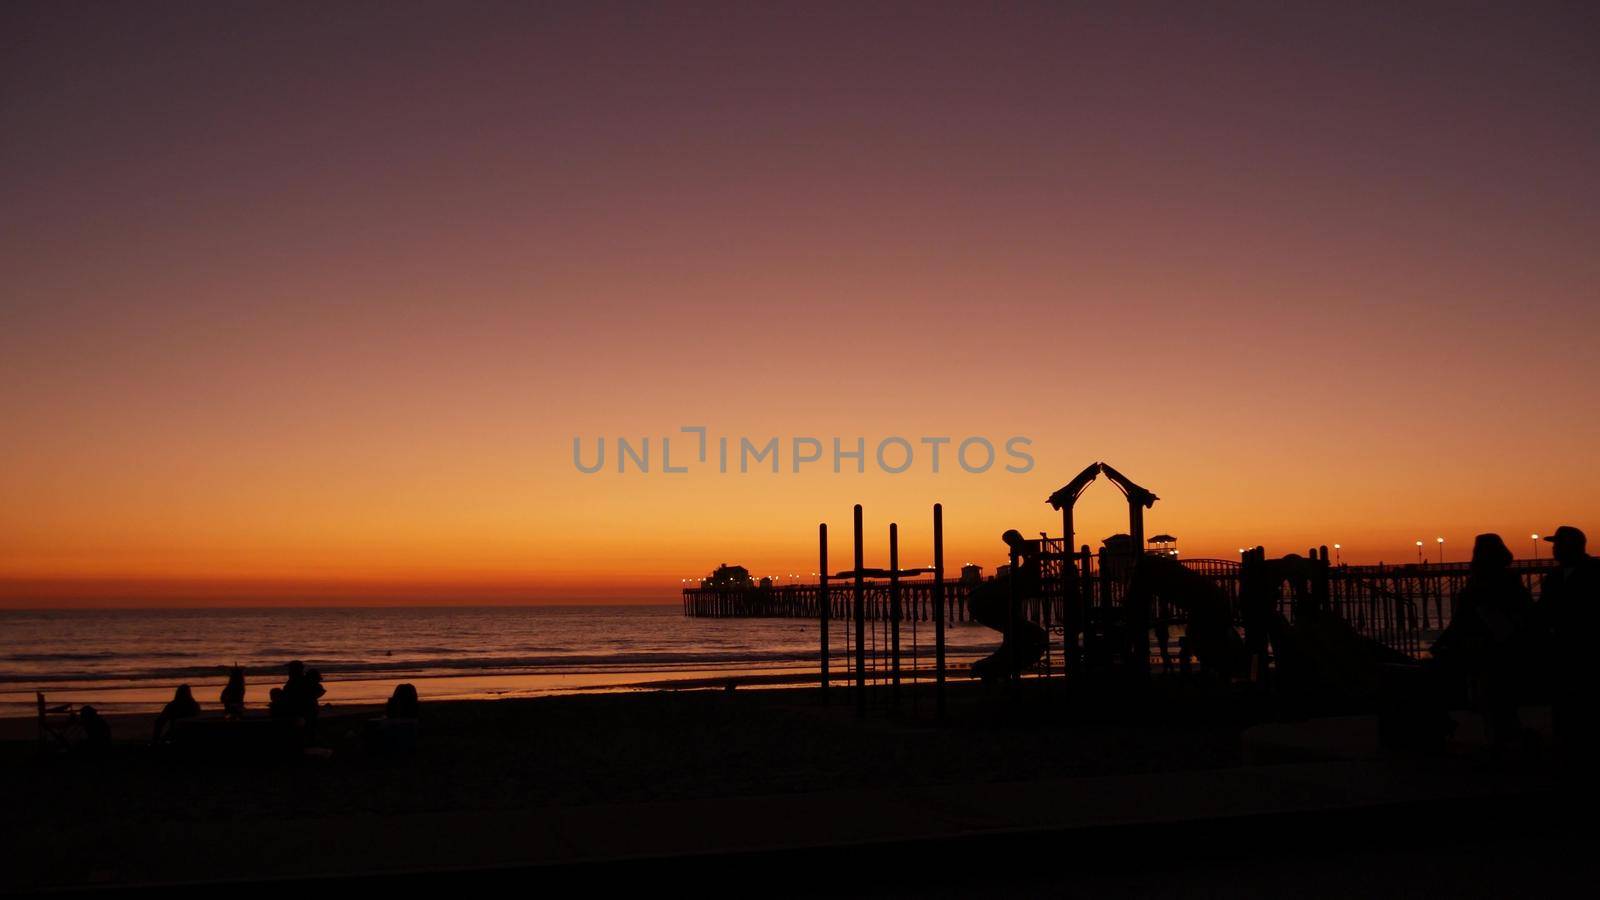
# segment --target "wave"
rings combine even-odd
[[[690,651],[640,651],[596,654],[586,653],[497,656],[445,656],[404,659],[377,658],[347,659],[300,656],[307,667],[320,669],[325,678],[377,677],[399,673],[463,674],[576,670],[629,670],[645,673],[693,667],[719,668],[733,666],[792,664],[808,663],[816,659],[816,650]],[[38,672],[0,671],[0,684],[89,682],[94,681],[172,681],[224,676],[232,666],[221,664],[175,666],[131,666],[89,670]],[[278,678],[284,674],[282,664],[243,666],[247,678]],[[991,646],[949,646],[946,651],[953,655],[989,651]],[[110,654],[81,654],[75,661],[117,658]],[[835,648],[834,656],[842,658],[844,648]],[[64,654],[35,654],[40,657],[58,657]],[[911,655],[908,650],[903,657],[909,662]]]
[[[133,655],[142,660],[159,660],[212,658],[214,654],[195,652],[155,652],[132,654],[107,651],[85,652],[22,652],[10,654],[0,654],[0,663],[9,662],[30,663],[83,662],[126,659]]]
[[[77,661],[104,659],[115,659],[119,655],[109,652],[61,652],[27,653],[20,653],[0,655],[0,660],[8,661],[31,662]]]

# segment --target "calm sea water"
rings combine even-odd
[[[817,669],[817,627],[815,622],[784,619],[693,619],[674,606],[561,607],[0,611],[0,716],[31,715],[38,690],[51,702],[91,702],[112,712],[158,709],[179,683],[190,683],[203,706],[214,706],[230,665],[245,667],[251,705],[264,705],[268,688],[282,682],[284,663],[295,658],[323,671],[330,703],[380,702],[401,681],[415,682],[425,699],[521,696],[678,683],[748,674],[802,676]],[[970,659],[995,647],[999,635],[975,625],[958,625],[947,632],[952,660]],[[923,622],[916,637],[925,664],[930,653],[933,626]],[[832,651],[842,655],[847,641],[843,624],[834,625]],[[902,639],[908,665],[912,639],[909,623]]]

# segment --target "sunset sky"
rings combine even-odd
[[[909,563],[926,563],[931,503],[945,503],[950,562],[1001,563],[1000,531],[1060,531],[1045,496],[1100,459],[1160,494],[1147,528],[1178,535],[1185,556],[1233,556],[1247,542],[1279,554],[1340,541],[1346,562],[1414,560],[1416,539],[1461,559],[1477,531],[1498,531],[1523,556],[1531,535],[1570,522],[1599,537],[1600,21],[1592,5],[1347,4],[889,4],[167,3],[19,2],[0,11],[0,606],[672,600],[682,579],[731,561],[761,574],[811,573],[819,520],[833,526],[842,568],[851,503],[864,503],[876,562],[889,520],[899,520]],[[1031,439],[1032,472],[929,470],[923,447],[906,474],[878,471],[871,450],[889,435]],[[660,439],[690,460],[695,424],[720,437],[779,438],[782,472],[660,472]],[[1126,528],[1122,496],[1102,482],[1078,506],[1081,544]],[[650,473],[615,471],[616,437],[652,441]],[[867,473],[831,471],[833,437],[868,442]],[[813,435],[830,448],[821,463],[790,472],[790,438]],[[608,467],[584,475],[572,458],[605,437]]]

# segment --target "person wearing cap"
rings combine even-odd
[[[1586,553],[1586,535],[1576,527],[1564,524],[1544,539],[1552,544],[1557,569],[1544,576],[1538,610],[1551,642],[1552,723],[1558,754],[1569,759],[1578,759],[1574,754],[1594,744],[1596,732],[1596,707],[1595,660],[1587,658],[1586,645],[1595,638],[1596,613],[1600,610],[1600,561]]]

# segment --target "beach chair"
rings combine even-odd
[[[81,735],[82,731],[76,709],[70,704],[48,706],[43,692],[36,692],[36,697],[39,745],[42,750],[63,752],[71,749],[73,744]]]

